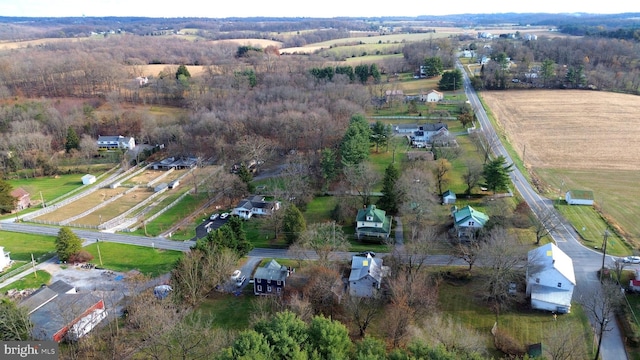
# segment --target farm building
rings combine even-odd
[[[11,191],[10,195],[17,200],[17,201],[15,209],[17,211],[23,210],[29,207],[30,205],[30,195],[27,191],[22,188],[17,188],[12,191]]]
[[[81,180],[82,180],[83,185],[87,185],[92,184],[96,182],[96,178],[95,176],[90,174],[85,174],[87,175],[82,176]]]
[[[571,190],[566,193],[565,198],[567,204],[572,205],[588,205],[592,206],[594,202],[594,196],[592,191],[584,190]]]
[[[34,326],[32,332],[34,338],[40,340],[51,340],[59,342],[65,339],[76,340],[87,334],[107,316],[104,301],[95,295],[88,293],[78,293],[74,287],[62,281],[58,281],[48,286],[43,286],[21,302],[18,305],[26,309]]]
[[[572,293],[576,283],[572,259],[561,250],[552,242],[532,250],[528,254],[527,281],[526,290],[527,296],[531,297],[531,308],[561,313],[569,313],[571,306]]]

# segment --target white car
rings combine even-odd
[[[236,283],[236,287],[241,287],[244,282],[245,282],[246,278],[245,276],[241,276],[241,277],[237,279]]]
[[[223,213],[218,217],[221,217],[219,218],[223,220],[226,219],[229,215],[229,213]]]
[[[214,220],[218,218],[219,214],[215,213],[210,216],[210,220]]]
[[[640,264],[640,256],[628,256],[623,259],[624,264],[625,263],[638,264]]]

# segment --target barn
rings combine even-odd
[[[592,191],[586,190],[571,190],[566,192],[565,199],[568,205],[587,205],[592,206],[594,202],[594,196]]]

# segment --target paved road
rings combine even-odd
[[[517,190],[535,213],[539,215],[550,211],[562,224],[553,229],[550,234],[557,246],[572,258],[577,285],[574,292],[573,301],[580,301],[581,295],[600,285],[597,272],[602,264],[602,253],[586,247],[579,242],[579,236],[575,230],[553,206],[553,201],[539,195],[527,181],[518,168],[514,167],[510,175],[512,182]],[[611,331],[604,334],[601,349],[602,360],[620,360],[628,358],[624,347],[621,333],[617,323],[613,322]],[[471,86],[468,76],[459,62],[458,67],[463,72],[465,92],[476,114],[482,130],[491,138],[499,139],[475,91]],[[501,141],[490,141],[493,146],[493,154],[502,155],[507,159],[507,163],[514,163]],[[614,258],[608,256],[605,263],[611,266]]]

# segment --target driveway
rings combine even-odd
[[[191,241],[195,241],[198,239],[206,237],[209,232],[217,229],[226,223],[229,219],[221,219],[218,217],[217,219],[213,220],[206,219],[199,224],[196,228],[196,236]]]

